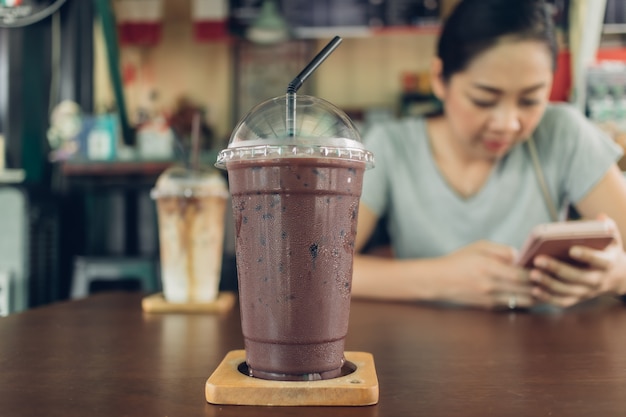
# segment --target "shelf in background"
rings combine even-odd
[[[0,171],[0,184],[16,184],[21,183],[25,180],[26,174],[25,170],[21,169],[5,169]]]
[[[416,26],[399,26],[389,27],[373,28],[370,30],[371,34],[376,36],[393,35],[438,35],[441,29],[441,25],[437,24],[424,25]]]
[[[439,33],[441,26],[438,24],[428,24],[430,25],[412,26],[397,26],[379,27],[357,26],[304,27],[294,28],[293,32],[296,38],[301,39],[310,39],[331,38],[335,36],[340,36],[344,38],[366,38],[376,36],[411,35],[435,35]]]
[[[136,175],[155,176],[159,175],[166,169],[177,161],[137,161],[66,161],[61,164],[61,173],[67,176],[113,176]]]
[[[610,24],[604,24],[602,28],[602,33],[605,34],[626,34],[626,23],[612,23]]]

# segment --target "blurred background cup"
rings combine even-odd
[[[228,148],[220,152],[216,166],[227,169],[235,223],[236,253],[242,326],[249,375],[265,379],[284,380],[305,380],[328,379],[341,376],[344,363],[344,342],[348,328],[354,248],[358,209],[364,171],[373,165],[373,155],[364,149],[357,130],[347,115],[329,102],[313,97],[300,95],[288,104],[285,95],[259,104],[248,113],[233,131]],[[293,125],[285,122],[288,109],[292,117]]]
[[[151,197],[156,200],[160,246],[161,274],[164,296],[167,302],[178,303],[211,302],[216,299],[219,291],[223,251],[225,210],[228,194],[226,182],[216,170],[191,169],[180,167],[171,167],[158,178],[155,188],[151,192]]]

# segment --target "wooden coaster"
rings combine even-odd
[[[167,301],[164,297],[163,293],[158,293],[142,298],[142,307],[145,312],[156,313],[221,313],[229,310],[234,306],[237,296],[235,292],[220,292],[216,300],[206,303],[191,302],[185,303],[172,303]]]
[[[218,367],[208,379],[205,388],[205,394],[207,402],[215,404],[270,406],[361,406],[377,404],[379,393],[377,376],[372,354],[363,352],[345,352],[346,360],[353,363],[357,368],[354,372],[344,376],[327,380],[311,381],[271,381],[247,376],[238,371],[238,366],[245,361],[245,350],[235,350],[229,352]]]

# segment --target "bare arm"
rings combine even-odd
[[[359,297],[400,300],[412,300],[430,298],[425,294],[420,294],[420,289],[424,287],[415,276],[429,276],[425,273],[414,275],[424,261],[405,261],[401,262],[396,259],[359,254],[371,236],[379,219],[376,214],[365,205],[361,204],[359,210],[356,243],[356,253],[354,263],[354,269],[352,289],[352,296]],[[386,279],[381,277],[393,277],[393,279]]]
[[[622,237],[626,237],[626,181],[623,176],[617,165],[613,165],[605,175],[599,182],[576,206],[577,209],[581,216],[588,219],[595,219],[602,213],[614,220]]]
[[[359,206],[356,241],[355,242],[355,249],[358,254],[364,247],[371,237],[374,230],[379,219],[375,213],[365,205],[362,202]]]
[[[533,303],[527,278],[524,271],[511,265],[516,255],[512,248],[485,241],[477,242],[447,256],[429,259],[412,259],[402,260],[358,254],[370,237],[378,220],[377,216],[366,206],[362,204],[359,213],[356,244],[357,254],[355,258],[352,291],[352,296],[387,300],[412,301],[418,300],[445,301],[491,308],[506,306],[514,294],[517,306],[528,306]]]

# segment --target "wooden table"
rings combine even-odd
[[[607,299],[557,314],[502,313],[401,304],[359,301],[353,302],[346,350],[370,352],[374,355],[380,388],[380,400],[377,405],[365,407],[274,407],[218,406],[206,403],[204,393],[205,382],[228,351],[243,348],[238,308],[222,315],[161,315],[143,313],[140,306],[141,295],[136,293],[111,293],[36,309],[0,319],[0,415],[7,417],[22,416],[119,416],[321,416],[524,416],[621,416],[626,416],[626,307],[614,300]]]

